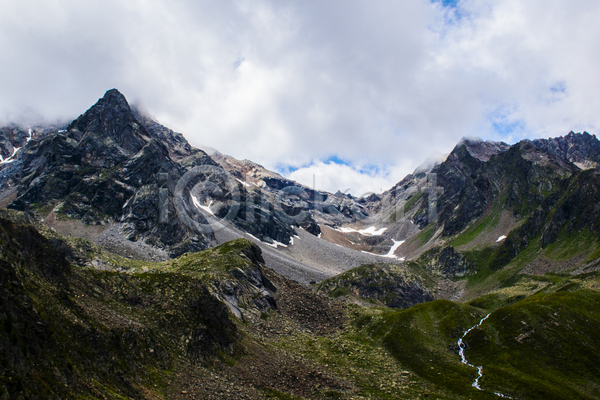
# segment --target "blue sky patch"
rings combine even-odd
[[[499,121],[491,122],[495,132],[499,135],[503,137],[509,136],[515,132],[523,130],[525,126],[523,121],[510,121],[503,120]]]
[[[362,174],[366,174],[372,176],[376,176],[384,174],[386,172],[384,168],[380,165],[370,164],[362,166],[358,171]]]
[[[565,82],[561,81],[556,83],[550,87],[550,91],[553,93],[558,94],[565,93],[566,91],[566,86]]]
[[[431,27],[429,28],[435,31],[443,32],[450,27],[458,25],[462,19],[466,16],[464,9],[461,7],[459,5],[460,0],[429,0],[433,4],[437,3],[441,5],[445,9],[444,16],[444,23],[442,27],[433,28]]]
[[[350,166],[351,164],[348,162],[340,158],[336,155],[334,155],[322,161],[325,163],[329,163],[334,162],[332,163],[338,164]]]
[[[353,166],[350,162],[344,160],[336,155],[334,155],[322,160],[314,160],[313,162],[304,164],[297,166],[290,165],[286,164],[279,164],[275,166],[275,171],[280,174],[285,176],[290,174],[300,169],[307,168],[311,166],[320,161],[326,164],[330,164],[332,163],[340,165]]]
[[[275,172],[279,173],[281,175],[286,176],[299,169],[309,166],[309,164],[296,167],[288,165],[283,164],[279,164],[275,166]]]
[[[445,7],[456,8],[457,6],[458,0],[432,0],[432,2],[436,2],[440,3]]]

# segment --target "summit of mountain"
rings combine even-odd
[[[111,89],[89,109],[70,124],[67,128],[67,136],[73,144],[77,142],[77,147],[84,155],[81,162],[88,165],[109,168],[118,164],[137,153],[151,141],[150,137],[144,126],[137,121],[125,97],[117,89]]]
[[[457,146],[464,145],[469,153],[474,157],[480,160],[485,162],[489,160],[492,156],[500,153],[508,149],[511,146],[503,142],[497,142],[489,140],[484,141],[480,138],[474,137],[464,137],[458,142]]]
[[[600,141],[596,136],[584,131],[583,133],[577,133],[570,131],[567,135],[553,138],[543,139],[536,139],[532,141],[536,146],[548,152],[559,156],[570,161],[582,169],[596,168],[600,163]]]

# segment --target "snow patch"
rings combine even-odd
[[[363,253],[380,257],[390,258],[394,258],[400,260],[398,261],[403,261],[406,259],[403,257],[399,257],[395,256],[395,252],[405,241],[406,240],[399,241],[395,241],[394,239],[394,243],[391,247],[388,253],[384,255],[380,254],[377,254],[365,251],[360,251]]]
[[[385,255],[385,257],[394,258],[398,258],[394,253],[405,241],[406,240],[396,241],[394,239],[394,243],[390,249],[387,255]]]
[[[193,202],[196,207],[201,209],[207,212],[212,215],[214,215],[214,214],[210,208],[210,204],[211,206],[213,202],[212,199],[208,205],[209,206],[204,206],[200,204],[198,200],[195,196],[191,195],[192,199]]]
[[[500,242],[506,239],[508,237],[505,235],[503,235],[499,237],[496,241],[496,242]]]
[[[382,257],[382,255],[369,252],[365,251],[361,251],[361,253],[369,254],[370,255]]]
[[[379,236],[383,234],[387,229],[388,228],[382,228],[378,229],[374,226],[372,226],[365,229],[359,230],[358,230],[351,228],[343,227],[339,228],[335,228],[335,230],[344,233],[349,233],[356,232],[362,235],[369,236]]]
[[[289,246],[275,240],[274,239],[272,244],[267,242],[261,242],[263,243],[274,248],[277,248],[279,246],[288,248],[287,247]]]
[[[247,187],[252,186],[246,182],[241,180],[237,178],[234,178],[245,187]]]
[[[16,154],[22,147],[21,147],[14,148],[13,153],[13,154],[5,160],[3,158],[2,161],[0,163],[3,164],[3,163],[7,163],[15,161],[14,158],[14,157]]]
[[[276,248],[279,246],[284,247],[288,247],[288,246],[280,242],[273,240],[273,243],[264,242],[251,234],[247,232],[245,232],[247,235],[256,240],[262,243],[271,247]]]

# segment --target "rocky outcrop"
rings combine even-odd
[[[445,277],[452,278],[462,277],[466,275],[473,274],[476,266],[460,253],[456,251],[453,247],[449,246],[442,249],[438,257],[438,267]]]
[[[316,236],[321,232],[318,224],[337,226],[366,220],[370,214],[365,201],[340,192],[333,194],[316,190],[287,179],[280,175],[266,169],[260,165],[248,160],[237,160],[232,157],[222,154],[212,148],[209,153],[228,173],[239,181],[247,192],[253,197],[258,190],[271,196],[274,200],[276,210],[283,212],[292,225],[301,227]]]
[[[318,291],[333,297],[337,297],[351,295],[373,300],[394,308],[407,308],[413,305],[433,300],[432,294],[424,285],[420,279],[400,266],[392,264],[370,264],[358,267],[324,281],[318,286]]]

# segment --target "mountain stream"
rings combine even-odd
[[[463,336],[459,339],[457,343],[459,347],[459,354],[461,358],[461,362],[478,370],[478,375],[474,382],[473,382],[472,386],[479,390],[483,390],[479,385],[479,381],[482,376],[482,372],[483,368],[482,366],[476,366],[469,363],[466,357],[465,352],[465,345],[463,340],[470,331],[479,326],[492,314],[489,313],[479,321],[479,323],[470,328],[464,332]],[[511,398],[505,395],[498,392],[493,392],[498,396],[504,398]]]

